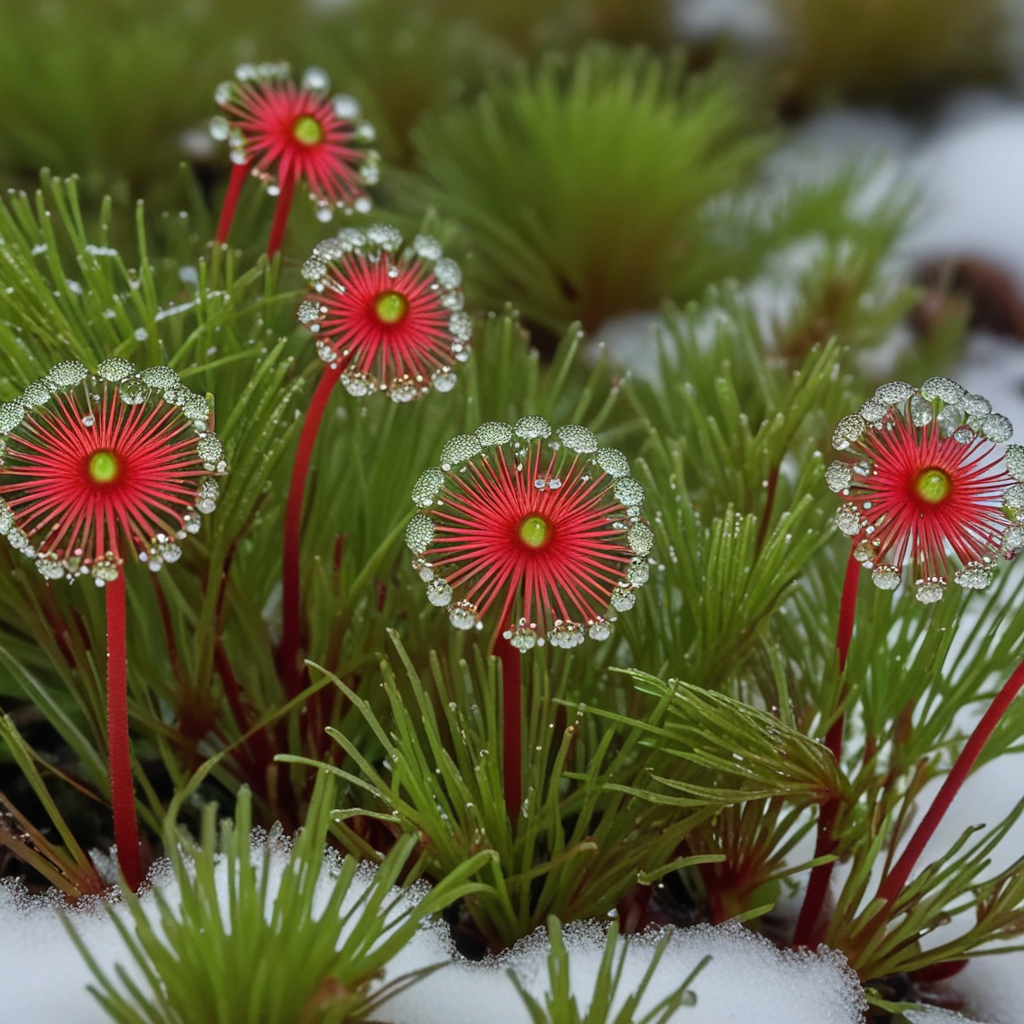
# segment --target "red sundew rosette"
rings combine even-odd
[[[355,398],[385,391],[394,402],[409,402],[430,391],[449,392],[457,382],[453,364],[469,360],[474,321],[464,310],[461,269],[455,261],[444,256],[438,240],[420,233],[405,247],[399,230],[383,223],[362,230],[347,228],[319,244],[302,268],[303,276],[315,291],[298,306],[298,320],[316,335],[317,354],[330,366],[341,371],[341,384]]]
[[[617,614],[634,606],[636,591],[648,578],[653,533],[640,514],[644,488],[630,476],[627,459],[615,449],[600,448],[596,436],[583,426],[562,426],[556,431],[540,416],[527,416],[513,426],[497,422],[484,423],[474,434],[456,436],[442,448],[441,465],[424,471],[413,490],[413,500],[422,511],[411,518],[405,542],[416,557],[412,565],[426,585],[428,601],[447,610],[451,624],[461,630],[482,629],[484,620],[493,614],[496,632],[521,653],[547,642],[559,648],[575,648],[588,637],[600,641],[609,637]]]
[[[1012,437],[1013,427],[1006,417],[993,412],[989,401],[945,377],[932,377],[918,389],[901,382],[884,383],[857,413],[840,420],[833,435],[833,446],[846,455],[826,468],[827,486],[845,499],[834,520],[839,529],[854,541],[853,556],[870,571],[873,584],[886,591],[898,587],[906,561],[913,565],[916,598],[927,605],[942,598],[949,580],[967,589],[986,589],[992,581],[997,558],[1012,559],[1024,545],[1024,446],[1003,444]]]
[[[373,205],[365,189],[379,181],[379,154],[368,145],[376,138],[373,126],[361,117],[359,104],[352,95],[330,95],[330,82],[326,72],[317,68],[307,69],[298,85],[292,80],[288,63],[240,64],[234,80],[219,84],[214,98],[225,114],[211,119],[210,132],[217,141],[228,141],[231,161],[238,168],[249,168],[252,174],[265,183],[271,196],[300,181],[305,181],[321,222],[330,221],[335,211],[367,213]]]
[[[125,359],[111,357],[91,373],[78,361],[64,361],[27,387],[19,399],[0,406],[0,533],[50,581],[88,577],[105,590],[107,731],[114,833],[119,865],[128,885],[137,891],[143,877],[135,803],[129,729],[126,589],[123,568],[126,547],[154,572],[182,557],[178,542],[199,529],[199,514],[213,512],[220,491],[215,477],[226,473],[222,444],[211,428],[212,413],[207,398],[192,393],[168,366],[139,371]]]
[[[154,572],[181,557],[180,541],[200,529],[200,515],[214,511],[220,490],[216,478],[226,472],[222,444],[210,427],[211,412],[206,398],[192,393],[169,367],[153,367],[139,372],[126,359],[104,360],[93,374],[75,360],[57,364],[46,376],[30,385],[18,400],[0,406],[0,533],[49,580],[89,577],[100,587],[119,578],[127,547]]]

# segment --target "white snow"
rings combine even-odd
[[[959,1013],[939,1008],[932,1007],[927,1009],[906,1011],[904,1015],[911,1024],[983,1024],[983,1022],[973,1020]]]
[[[686,36],[698,38],[728,36],[740,43],[755,46],[769,42],[778,37],[780,28],[769,0],[676,0],[675,17],[677,28]]]
[[[749,1024],[859,1024],[864,1008],[860,985],[840,954],[821,948],[817,954],[785,952],[736,924],[667,930],[672,938],[640,1012],[655,1006],[709,954],[712,958],[692,987],[697,996],[697,1007],[682,1009],[675,1018],[682,1024]],[[538,932],[501,957],[473,965],[457,956],[442,925],[427,925],[386,968],[386,979],[441,962],[443,967],[386,1003],[375,1016],[387,1024],[475,1024],[484,1018],[496,1024],[529,1024],[529,1013],[506,972],[514,969],[528,991],[540,999],[548,990],[546,933]],[[107,1019],[85,988],[93,979],[62,924],[56,897],[30,897],[20,885],[0,884],[0,982],[5,1018],[24,1024],[49,1024],[60,1019],[80,1024],[102,1024]],[[573,992],[581,1008],[589,1005],[604,947],[604,930],[598,923],[580,924],[565,928]],[[110,973],[117,962],[135,974],[118,933],[103,909],[95,904],[70,913],[72,923],[102,967]],[[622,995],[638,988],[662,931],[628,939]],[[272,857],[266,907],[271,908],[288,858],[282,847]],[[150,876],[173,907],[179,888],[169,870]],[[350,907],[373,878],[369,867],[358,874],[346,906]],[[327,902],[332,878],[326,869],[319,882],[314,914]],[[223,863],[216,869],[222,906],[227,906],[227,873]],[[141,898],[153,921],[157,918],[155,902],[150,894]],[[257,837],[253,857],[261,856],[266,837]],[[419,894],[402,895],[401,903],[407,907]]]
[[[736,924],[663,930],[629,939],[621,994],[635,992],[648,968],[658,940],[667,933],[672,937],[654,979],[636,1013],[641,1016],[659,1003],[708,956],[712,958],[690,988],[697,998],[696,1006],[681,1008],[671,1019],[682,1024],[750,1024],[837,1024],[860,1021],[865,1005],[859,984],[840,954],[822,948],[817,955],[780,950],[765,939]],[[517,945],[511,953],[489,964],[455,964],[434,974],[380,1011],[389,1024],[474,1024],[485,1019],[497,1024],[528,1024],[530,1017],[503,970],[514,970],[528,992],[540,1000],[548,990],[547,954],[549,947],[546,936],[540,932]],[[565,929],[572,992],[582,1012],[589,1005],[605,948],[604,931],[597,923],[574,924]]]

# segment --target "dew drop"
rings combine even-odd
[[[65,389],[73,387],[84,381],[88,374],[84,365],[78,361],[71,360],[61,362],[52,367],[42,380],[53,389]]]
[[[443,367],[434,371],[431,376],[431,383],[434,389],[441,393],[446,393],[454,389],[457,383],[457,376],[450,367]]]
[[[560,441],[568,450],[580,453],[587,454],[596,452],[598,448],[598,441],[596,435],[588,429],[577,425],[567,425],[557,428],[556,434]]]
[[[971,561],[954,574],[954,582],[966,589],[984,590],[991,584],[993,576],[992,568],[979,561]]]
[[[428,260],[435,261],[441,258],[443,253],[441,244],[437,239],[432,236],[420,234],[415,236],[412,244],[414,252],[420,257]]]
[[[845,536],[854,537],[862,530],[862,521],[860,511],[857,505],[851,502],[847,502],[842,505],[836,513],[834,520],[836,526]]]
[[[453,465],[458,465],[467,461],[481,451],[481,443],[475,435],[458,435],[451,439],[443,446],[440,457],[441,466],[445,469],[449,468]]]
[[[920,603],[931,604],[941,600],[945,591],[945,583],[940,577],[930,577],[917,580],[915,586],[915,597]]]
[[[644,499],[644,490],[641,484],[631,477],[621,477],[616,482],[614,488],[614,496],[619,503],[627,507],[640,506]]]
[[[209,514],[215,511],[219,497],[220,491],[219,485],[216,480],[207,478],[201,482],[197,491],[195,504],[198,511],[204,514]]]
[[[449,620],[454,627],[461,630],[469,630],[475,628],[479,622],[477,607],[471,601],[463,600],[452,605],[449,609]]]
[[[959,404],[966,395],[965,389],[956,382],[946,377],[936,376],[925,381],[920,390],[921,395],[927,399],[937,399],[950,404]]]
[[[553,646],[563,649],[572,649],[585,642],[585,632],[582,624],[558,620],[550,630],[547,635],[548,642]]]
[[[25,413],[24,405],[18,400],[10,402],[0,403],[0,433],[7,433],[16,428],[23,420]]]
[[[459,287],[462,281],[462,272],[460,266],[455,260],[445,257],[440,257],[434,265],[433,271],[435,278],[442,288],[450,290]]]
[[[513,434],[512,427],[505,423],[494,421],[489,421],[479,425],[474,434],[482,446],[496,446],[506,444],[512,440]]]
[[[992,414],[984,417],[979,425],[981,434],[989,440],[998,443],[1009,441],[1013,434],[1012,424],[1008,418],[999,414]]]
[[[431,604],[437,607],[448,607],[451,602],[452,594],[452,589],[446,580],[439,578],[435,578],[429,582],[426,588],[427,598]]]
[[[358,371],[346,371],[341,376],[341,382],[346,391],[354,397],[364,397],[371,394],[376,390],[376,386],[372,379],[365,373]],[[332,359],[334,354],[332,350]]]
[[[652,530],[644,522],[632,523],[627,532],[627,542],[629,546],[636,555],[645,556],[649,553],[653,545],[654,536]]]
[[[428,515],[418,514],[413,516],[406,528],[405,539],[407,547],[416,555],[422,555],[433,541],[435,536],[435,526],[433,521]]]
[[[918,427],[924,427],[931,423],[934,417],[934,407],[932,402],[916,394],[911,400],[910,405],[910,414],[913,424]]]
[[[412,500],[418,507],[425,508],[431,506],[442,488],[445,480],[444,472],[436,467],[431,467],[423,472],[414,486],[412,492]]]
[[[872,569],[871,578],[875,586],[882,590],[890,591],[895,590],[898,586],[900,581],[901,575],[899,567],[890,565],[877,565]]]
[[[100,378],[113,383],[119,383],[135,375],[135,366],[125,358],[113,357],[102,361],[97,367],[96,373]]]
[[[940,410],[935,420],[941,436],[946,437],[952,436],[964,420],[964,414],[962,408],[954,404],[947,404]]]
[[[853,443],[859,440],[863,433],[866,426],[865,420],[858,414],[852,414],[841,419],[834,430],[832,438],[833,447],[838,450],[845,450]]]
[[[848,489],[852,483],[853,473],[851,466],[844,462],[836,460],[829,465],[824,473],[827,485],[832,492],[839,493]]]
[[[876,401],[887,406],[895,405],[905,401],[916,393],[916,389],[904,382],[898,381],[883,383],[876,390],[874,397]]]
[[[1012,444],[1007,446],[1005,453],[1007,471],[1015,480],[1024,481],[1024,446]]]
[[[596,463],[605,473],[614,478],[626,476],[630,473],[629,463],[625,456],[618,450],[609,448],[602,448],[597,451],[595,458]]]

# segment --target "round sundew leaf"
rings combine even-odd
[[[846,463],[839,461],[834,461],[826,468],[825,477],[827,486],[835,493],[839,493],[849,488],[853,478],[852,468]]]
[[[445,480],[444,472],[436,467],[431,467],[423,472],[413,487],[412,498],[415,504],[422,508],[431,506],[442,488]]]
[[[509,443],[513,437],[512,427],[504,422],[489,421],[480,425],[474,433],[482,446],[495,446]]]
[[[586,454],[596,452],[598,448],[598,441],[596,435],[588,429],[577,425],[566,425],[557,428],[556,435],[563,445],[575,452]]]
[[[1005,416],[998,414],[991,414],[983,418],[980,424],[980,431],[988,440],[998,443],[1003,443],[1009,441],[1013,434],[1012,422]]]
[[[551,425],[541,416],[528,416],[522,418],[515,423],[514,432],[516,436],[525,440],[531,440],[539,438],[547,438],[551,433]]]
[[[102,361],[97,367],[96,374],[106,381],[117,383],[124,381],[133,376],[136,372],[135,366],[127,360],[119,357],[114,357]]]
[[[883,383],[876,390],[874,397],[876,401],[889,407],[901,403],[916,394],[916,389],[907,383],[899,381]]]
[[[481,442],[473,435],[458,435],[446,442],[441,451],[440,460],[442,468],[447,468],[464,463],[482,450]]]
[[[867,425],[863,417],[858,414],[852,414],[841,419],[834,430],[832,439],[833,447],[838,450],[844,450],[860,439]]]
[[[1016,480],[1024,482],[1024,446],[1012,444],[1007,446],[1005,453],[1006,464],[1008,473]]]
[[[938,399],[946,403],[957,404],[961,402],[966,395],[966,390],[959,384],[947,377],[937,376],[925,381],[920,390],[921,395],[927,399]]]
[[[615,449],[609,448],[602,448],[596,453],[595,461],[600,468],[611,477],[616,478],[629,475],[630,469],[628,461],[623,453]]]
[[[428,515],[418,514],[413,516],[406,528],[405,535],[406,546],[415,554],[422,555],[433,541],[436,533],[434,522]]]

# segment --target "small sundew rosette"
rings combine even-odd
[[[235,78],[218,84],[214,98],[224,112],[211,120],[210,131],[215,140],[228,142],[232,164],[250,168],[253,175],[266,184],[269,194],[279,195],[286,182],[305,181],[321,222],[330,221],[335,211],[367,213],[373,205],[365,189],[379,182],[379,154],[369,146],[376,136],[374,127],[362,117],[358,100],[347,94],[331,95],[329,76],[320,68],[307,69],[298,84],[293,81],[288,63],[239,64]]]
[[[199,531],[201,515],[215,511],[219,494],[218,478],[227,472],[222,443],[212,429],[212,415],[207,398],[189,391],[170,367],[162,366],[138,370],[126,360],[114,357],[101,363],[94,374],[76,360],[59,363],[14,401],[0,404],[0,533],[48,579],[91,577],[98,587],[119,578],[127,546],[154,572],[181,557],[180,540]]]
[[[401,233],[391,225],[377,224],[362,230],[348,228],[318,244],[302,268],[302,275],[315,291],[298,306],[298,320],[316,335],[317,352],[326,363],[342,368],[341,382],[349,393],[360,398],[383,390],[397,403],[408,402],[431,390],[448,393],[456,384],[455,364],[466,362],[470,356],[474,320],[464,309],[461,267],[443,254],[441,244],[432,236],[417,234],[410,245],[404,247]]]
[[[997,558],[1012,558],[1024,545],[1024,447],[1004,444],[1013,436],[1009,419],[993,411],[989,401],[945,377],[932,377],[918,389],[901,381],[883,384],[858,412],[842,419],[833,433],[833,446],[844,455],[826,468],[827,485],[844,500],[834,520],[839,529],[854,541],[853,556],[870,570],[872,580],[880,589],[895,590],[909,561],[915,580],[915,597],[924,604],[940,600],[950,580],[967,589],[984,589],[991,583]]]
[[[405,538],[430,603],[447,610],[452,625],[461,630],[480,629],[493,616],[496,631],[521,652],[546,643],[565,648],[610,637],[617,614],[632,609],[638,588],[648,580],[653,531],[640,515],[644,494],[621,451],[600,447],[596,436],[585,427],[570,425],[554,429],[540,416],[527,416],[512,424],[486,422],[472,434],[455,436],[442,448],[440,464],[423,472],[413,491],[413,501],[421,510],[409,522]]]

